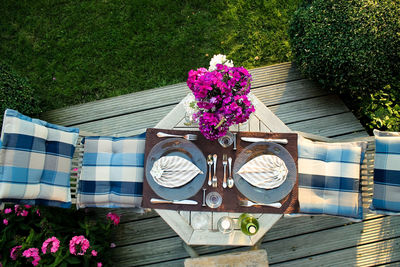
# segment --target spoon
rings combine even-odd
[[[231,172],[232,172],[232,159],[230,156],[228,159],[229,171],[228,184],[228,188],[232,188],[234,185],[234,180],[233,180]]]

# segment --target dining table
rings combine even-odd
[[[284,214],[278,213],[250,213],[259,221],[259,228],[255,235],[246,235],[242,232],[237,223],[238,217],[244,212],[236,212],[232,210],[225,212],[218,211],[184,210],[178,210],[155,208],[155,210],[160,216],[182,239],[188,245],[210,245],[233,246],[255,246],[263,237]],[[255,96],[253,94],[252,101],[256,111],[251,115],[247,123],[231,126],[229,130],[236,133],[246,132],[259,133],[294,133],[282,121]],[[185,105],[188,95],[168,113],[154,128],[163,129],[190,131],[199,131],[197,125],[188,125],[185,119],[186,110]],[[217,223],[220,218],[227,216],[232,218],[235,226],[232,232],[228,234],[221,233],[218,229]],[[222,149],[216,141],[216,149]],[[210,190],[211,188],[205,184],[204,189]],[[200,219],[203,223],[198,223]],[[198,132],[199,136],[202,133]]]

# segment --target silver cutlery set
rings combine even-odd
[[[232,157],[227,158],[227,154],[223,154],[222,161],[223,169],[224,171],[222,187],[225,188],[232,188],[234,185],[234,181],[232,177]],[[213,155],[209,154],[207,158],[208,172],[208,180],[207,185],[216,188],[218,185],[218,179],[216,175],[216,170],[218,159],[217,153]],[[168,200],[153,198],[149,201],[153,204],[175,204],[196,205],[199,203],[194,200]],[[289,141],[286,139],[271,139],[267,138],[247,137],[241,137],[241,140],[247,142],[272,142],[281,144],[286,145]],[[269,203],[269,204],[253,202],[249,200],[240,200],[239,205],[244,207],[261,206],[267,206],[277,208],[281,208],[281,203]],[[193,134],[177,135],[158,132],[157,137],[161,138],[168,137],[172,137],[183,138],[190,141],[197,141],[197,135]],[[237,134],[233,133],[234,137],[233,144],[233,150],[237,149],[237,145],[236,138]],[[206,206],[205,201],[206,190],[207,189],[203,188],[203,201],[202,206]],[[228,178],[227,175],[227,166],[228,168]],[[212,173],[212,168],[213,170],[213,176]]]
[[[234,181],[232,177],[232,159],[231,157],[227,158],[227,154],[223,154],[223,156],[222,163],[224,172],[223,179],[223,185],[222,183],[223,188],[232,188],[234,185]],[[208,185],[214,187],[215,189],[218,185],[218,179],[216,175],[216,170],[218,158],[217,154],[211,155],[212,154],[208,155],[207,163],[209,167],[208,170],[209,170],[208,177]],[[229,171],[229,177],[227,177],[227,171],[226,169],[228,165]],[[213,176],[211,171],[213,165]]]

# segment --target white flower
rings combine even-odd
[[[197,112],[197,106],[194,104],[196,104],[195,95],[194,97],[193,93],[188,93],[188,94],[185,98],[183,102],[183,103],[186,113],[191,114],[195,114],[193,113]]]
[[[220,64],[225,65],[229,67],[233,67],[234,66],[232,60],[227,60],[225,55],[219,54],[218,55],[214,55],[210,62],[210,64],[209,71],[213,71],[217,69],[216,66],[218,64]]]

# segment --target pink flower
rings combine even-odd
[[[26,217],[28,215],[28,211],[21,209],[23,208],[19,205],[15,205],[14,208],[15,208],[15,212],[17,216],[22,216]]]
[[[90,246],[89,241],[82,235],[78,236],[74,236],[70,241],[69,247],[70,249],[70,253],[74,255],[84,255],[86,251]]]
[[[102,267],[102,263],[100,262],[98,262],[97,265],[97,267]]]
[[[8,220],[7,219],[3,219],[3,223],[4,225],[8,225]]]
[[[78,171],[78,168],[74,168],[73,171]]]
[[[117,215],[117,214],[109,212],[107,215],[107,219],[109,219],[114,225],[118,225],[120,221],[120,216]]]
[[[59,248],[60,244],[60,242],[57,238],[53,236],[54,237],[49,238],[43,242],[41,250],[42,249],[43,254],[46,254],[47,252],[48,246],[51,244],[50,252],[53,253],[57,252]]]
[[[32,205],[24,205],[24,207],[28,209],[32,207]]]
[[[3,211],[5,212],[3,213],[8,214],[12,212],[12,209],[10,208],[8,208]]]
[[[36,212],[36,213],[40,218],[41,215],[39,209],[37,209]]]
[[[91,252],[92,256],[97,256],[98,252],[96,250],[92,250]]]
[[[33,266],[37,266],[38,265],[41,258],[40,259],[39,253],[39,249],[37,248],[30,248],[26,250],[21,254],[25,257],[28,258],[33,258],[32,263]]]
[[[10,256],[11,259],[16,260],[18,255],[17,255],[19,251],[22,247],[21,245],[17,246],[16,246],[11,249]]]
[[[115,248],[116,246],[116,244],[114,243],[110,243],[110,248]]]

